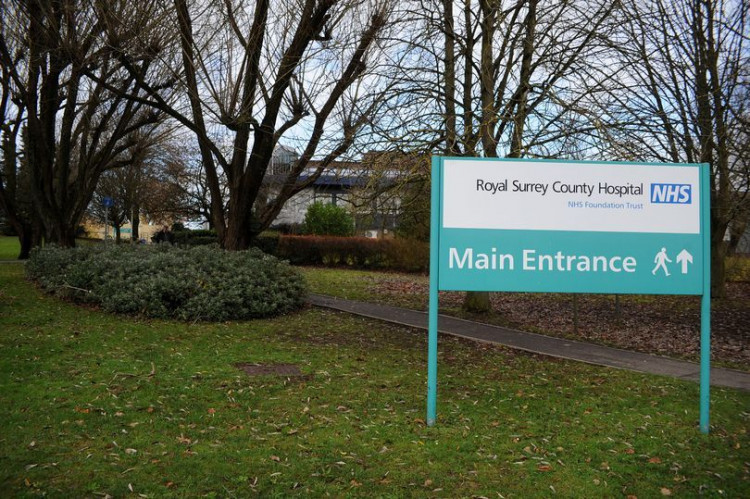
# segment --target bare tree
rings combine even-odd
[[[29,170],[23,154],[23,141],[22,132],[25,122],[25,108],[22,96],[22,89],[12,77],[12,68],[16,66],[23,57],[23,52],[17,52],[12,54],[10,59],[3,62],[0,66],[0,115],[2,120],[0,124],[0,153],[2,157],[2,168],[0,172],[0,208],[5,214],[8,223],[18,235],[20,243],[20,259],[28,258],[31,248],[41,240],[42,233],[41,222],[35,214],[30,201],[30,187]],[[9,17],[17,14],[14,7],[3,2],[0,11],[2,18],[0,29],[1,42],[11,35]]]
[[[138,58],[134,62],[144,72],[150,65],[153,52],[146,44],[159,41],[141,31],[143,21],[149,18],[154,3],[145,0],[136,4],[130,1],[88,2],[73,0],[3,0],[3,28],[0,32],[0,62],[4,78],[10,83],[15,123],[22,123],[23,140],[5,148],[4,158],[11,162],[11,147],[23,155],[29,178],[29,193],[34,209],[34,215],[41,223],[46,241],[68,246],[74,246],[76,231],[102,171],[129,163],[136,132],[143,133],[159,121],[159,113],[122,96],[135,90],[134,80],[113,56],[113,47],[122,46],[138,47]],[[6,168],[19,170],[20,163]],[[10,205],[7,199],[2,202],[6,208]]]
[[[184,97],[182,103],[172,104],[162,99],[158,88],[133,66],[132,73],[150,94],[149,104],[168,113],[195,133],[210,194],[212,221],[223,247],[235,250],[247,248],[253,238],[273,221],[287,200],[314,182],[331,163],[347,151],[364,125],[371,120],[382,97],[377,79],[368,66],[380,50],[379,41],[388,21],[389,2],[292,0],[243,2],[213,0],[193,5],[184,0],[175,0],[167,12],[177,26],[180,58],[180,87]],[[283,136],[299,138],[302,154],[272,197],[267,198],[259,193],[275,147]],[[315,155],[320,157],[313,171],[305,171]],[[228,196],[222,193],[221,174],[226,176]]]
[[[138,145],[132,148],[134,154],[129,163],[121,167],[107,170],[102,174],[87,211],[88,215],[98,222],[112,225],[115,232],[115,239],[119,243],[121,239],[120,228],[128,222],[132,225],[130,239],[135,241],[139,239],[139,230],[141,215],[145,216],[151,221],[162,223],[170,223],[176,219],[186,217],[190,213],[188,197],[183,186],[186,176],[185,167],[180,160],[175,146],[170,141],[170,129],[166,128],[159,134],[137,138]]]
[[[615,46],[618,57],[612,56],[611,64],[620,66],[621,87],[614,90],[602,107],[603,113],[620,118],[605,146],[619,153],[623,159],[671,162],[709,162],[711,169],[711,250],[712,296],[724,297],[726,246],[724,240],[728,227],[740,212],[747,189],[749,156],[747,145],[750,124],[747,119],[750,72],[748,61],[748,17],[750,8],[746,2],[718,0],[650,0],[623,3],[620,43]]]
[[[394,100],[404,120],[382,131],[403,147],[442,152],[448,155],[497,157],[556,156],[573,136],[595,130],[589,115],[582,111],[587,92],[595,91],[603,80],[588,69],[594,63],[600,63],[599,53],[611,28],[610,16],[617,2],[548,1],[534,0],[505,2],[500,0],[421,0],[407,3],[408,13],[399,17],[413,17],[413,27],[406,30],[404,43],[411,52],[411,67],[403,67],[402,93]],[[476,311],[489,310],[489,295],[485,293],[468,293],[464,308]],[[409,122],[419,123],[420,127],[412,127]]]

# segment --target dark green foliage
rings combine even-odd
[[[166,243],[175,244],[175,236],[173,232],[165,228],[155,233],[151,238],[152,242],[157,243]]]
[[[154,236],[154,242],[169,242],[173,244],[189,246],[201,246],[218,244],[218,237],[216,231],[212,229],[204,229],[192,230],[183,228],[178,230],[168,231],[161,231]],[[279,237],[278,233],[270,232],[260,234],[251,242],[251,246],[271,255],[275,254],[278,244]]]
[[[251,246],[259,249],[265,253],[272,255],[277,255],[280,238],[280,234],[278,232],[268,231],[263,233],[262,233],[252,240]]]
[[[360,237],[300,236],[282,236],[279,241],[277,256],[298,265],[312,265],[345,266],[362,269],[385,269],[412,272],[425,272],[429,267],[429,244],[420,241],[403,239],[375,239]]]
[[[193,246],[216,244],[218,243],[218,237],[215,230],[210,230],[202,229],[196,230],[182,229],[180,230],[173,230],[173,242],[176,244],[181,244]]]
[[[50,247],[34,251],[26,269],[27,276],[39,283],[41,287],[53,294],[85,303],[95,303],[110,312],[187,320],[218,321],[258,318],[286,313],[302,306],[305,292],[303,278],[289,265],[256,249],[242,252],[228,252],[210,246],[176,247],[169,245],[118,245],[66,249]]]
[[[320,202],[316,202],[308,207],[304,222],[305,232],[312,235],[349,236],[353,235],[354,231],[354,220],[347,210],[339,206]]]

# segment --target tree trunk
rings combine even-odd
[[[490,292],[481,292],[471,291],[466,293],[462,308],[464,311],[474,313],[485,313],[489,312],[491,308],[490,297]]]
[[[453,15],[453,0],[443,0],[443,6],[445,38],[445,59],[444,76],[445,100],[444,98],[445,110],[446,148],[448,155],[453,155],[457,153],[456,111],[455,100],[456,89],[455,50],[454,51],[455,37]]]
[[[726,227],[719,218],[712,213],[711,241],[711,297],[720,299],[726,297],[726,269],[727,245],[724,239]]]
[[[18,232],[18,236],[20,244],[20,252],[18,258],[20,260],[25,260],[29,258],[31,249],[33,248],[34,241],[31,227],[24,224],[22,231]]]
[[[131,240],[137,243],[140,238],[139,234],[140,214],[140,206],[136,203],[133,207],[131,217]]]
[[[10,224],[16,232],[19,240],[20,250],[18,257],[19,260],[26,260],[29,258],[31,250],[35,247],[41,245],[41,230],[38,224],[24,220],[22,220],[14,216],[9,216],[8,220]]]
[[[39,224],[43,229],[44,239],[47,244],[53,244],[71,248],[76,246],[76,233],[77,225],[65,223],[61,215],[55,216],[50,216],[49,212],[45,210],[38,210],[36,214],[39,218]]]
[[[232,251],[239,251],[248,249],[251,241],[250,208],[247,202],[248,193],[243,191],[238,191],[232,196],[230,196],[231,202],[226,221],[226,231],[222,247],[227,250]]]

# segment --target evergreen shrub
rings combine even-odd
[[[101,245],[91,247],[68,249],[47,247],[33,251],[26,269],[27,275],[49,293],[79,302],[96,304],[108,312],[139,315],[156,318],[209,321],[242,320],[280,315],[299,308],[303,303],[306,291],[302,276],[288,264],[255,249],[241,252],[226,252],[214,246],[183,247],[167,245]]]
[[[304,221],[304,229],[307,234],[316,235],[345,236],[351,236],[354,232],[354,220],[347,210],[342,207],[336,205],[319,202],[315,202],[308,207]]]

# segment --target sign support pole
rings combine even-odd
[[[711,278],[711,248],[710,203],[710,164],[703,164],[701,201],[702,205],[701,215],[702,219],[703,245],[703,292],[701,300],[701,322],[700,355],[700,431],[705,434],[709,434],[710,382],[710,357],[711,353],[710,340]]]
[[[442,159],[433,157],[431,169],[431,215],[430,238],[430,270],[429,293],[428,330],[428,352],[427,407],[427,426],[434,426],[436,419],[437,396],[438,312],[439,304],[438,300],[439,236],[441,205],[442,177],[440,170]]]
[[[700,362],[700,431],[705,434],[709,433],[710,382],[710,285],[709,289],[703,294],[701,304],[701,321]]]

